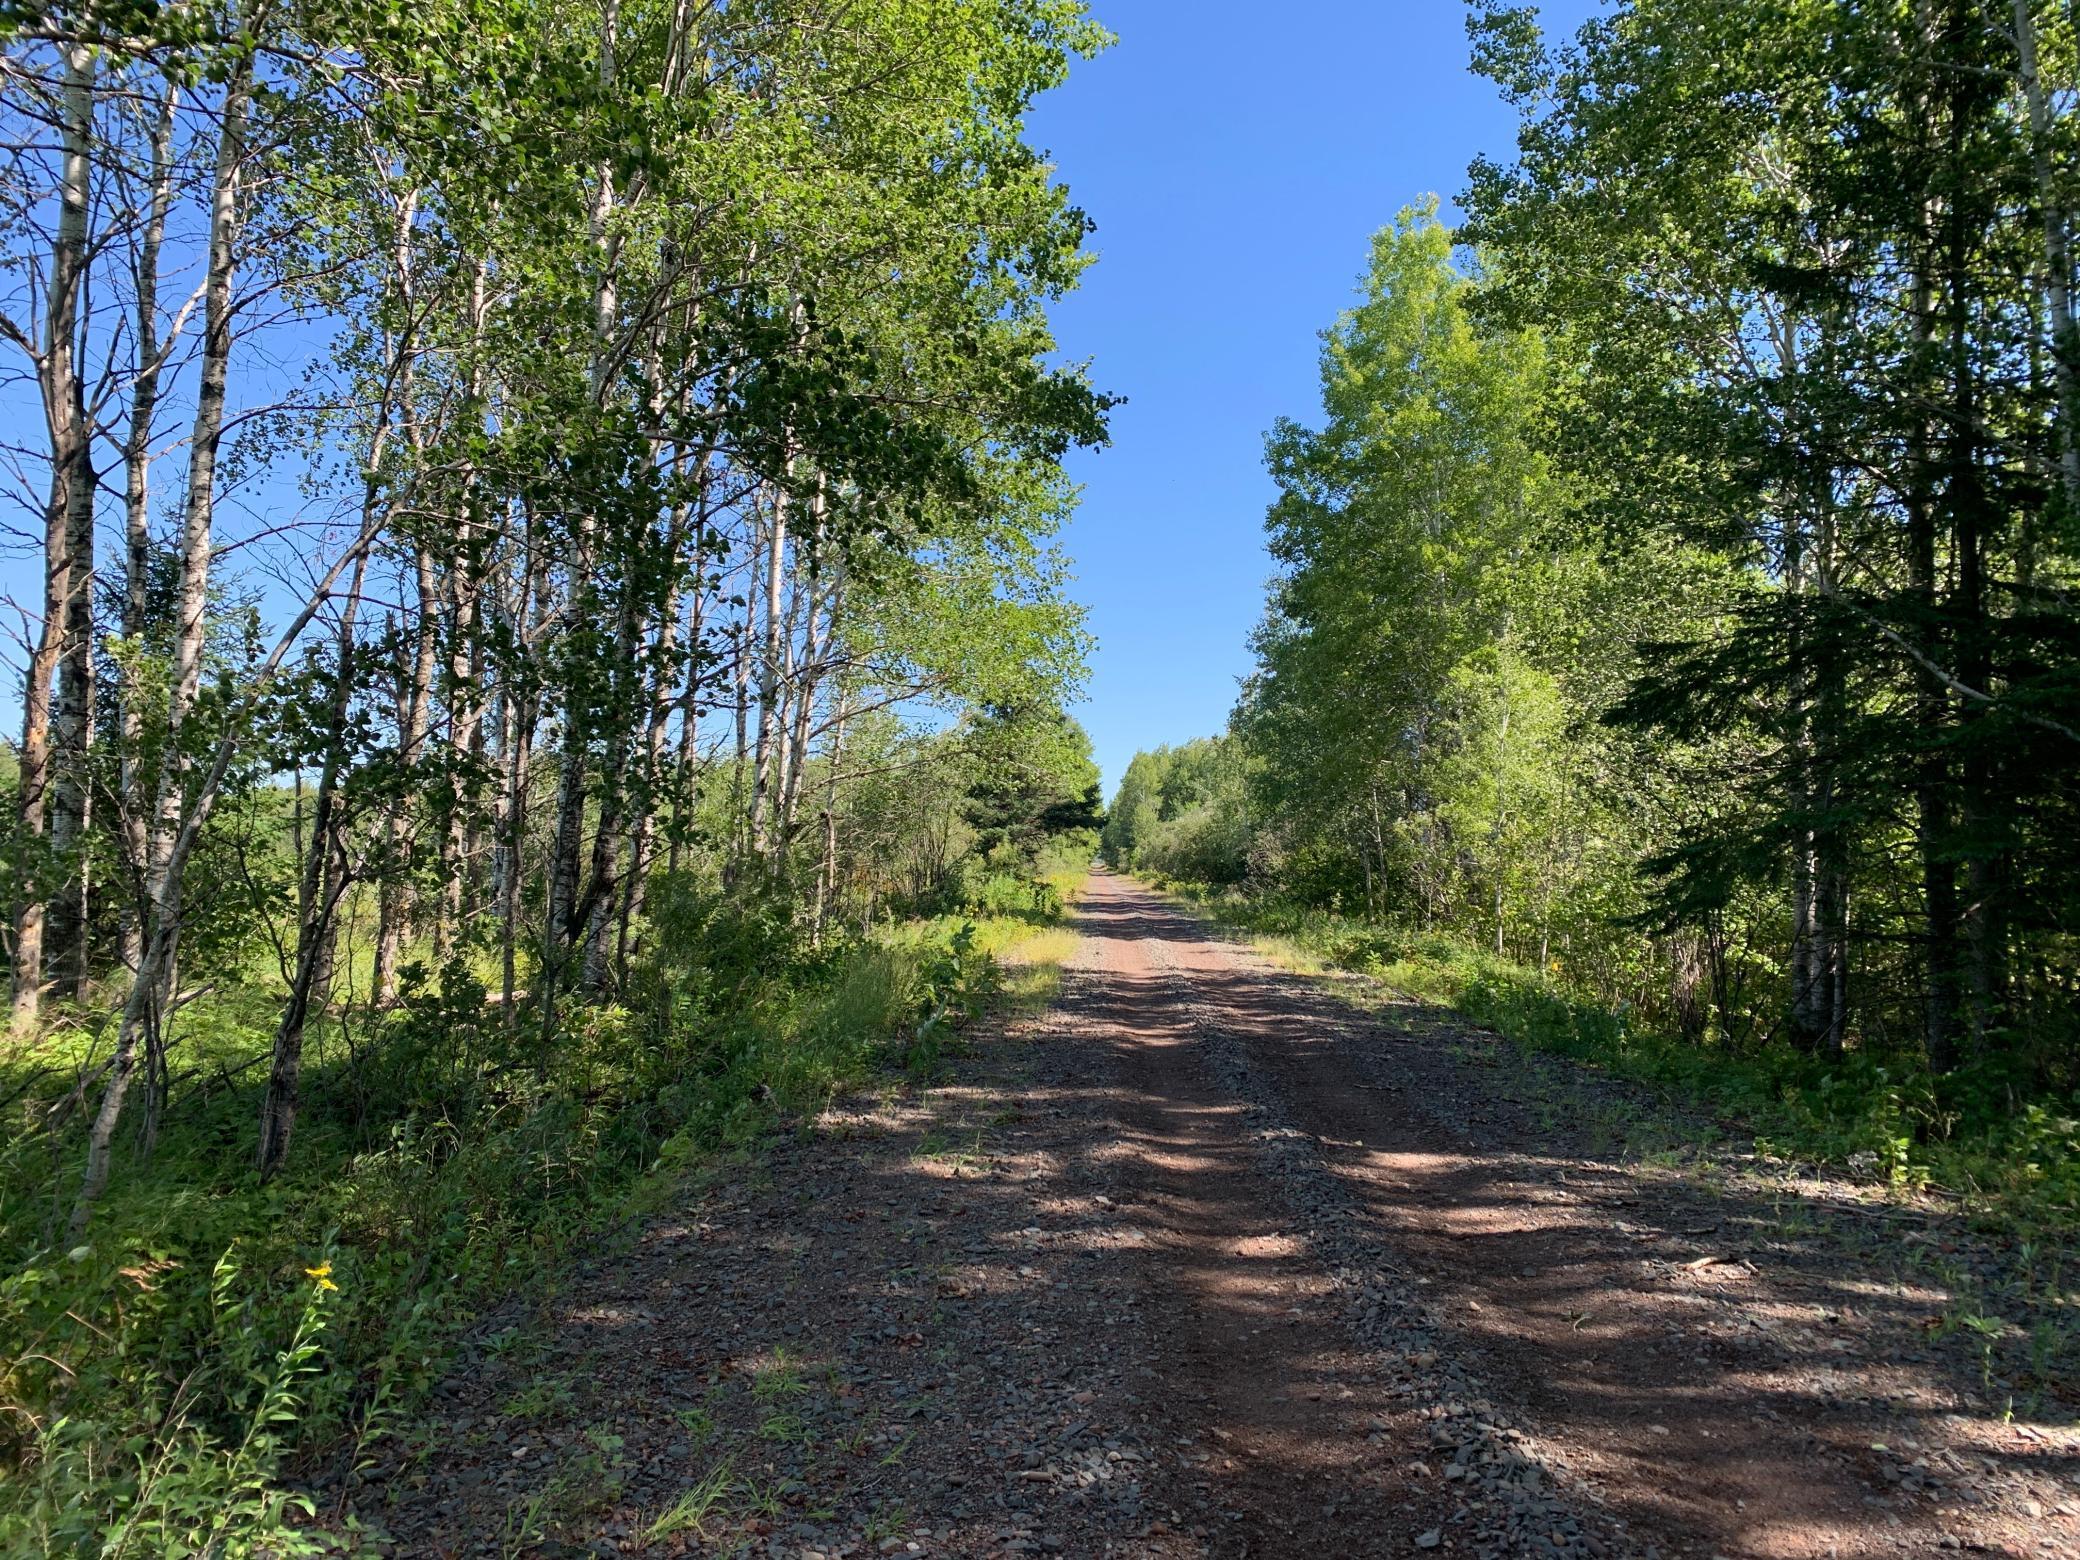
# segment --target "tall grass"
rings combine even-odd
[[[1088,874],[1089,849],[1081,847],[1043,855],[1032,872],[997,871],[978,874],[969,880],[951,910],[939,916],[912,923],[905,935],[922,942],[948,944],[962,926],[970,926],[973,949],[996,965],[999,994],[1012,1011],[1033,1012],[1048,1006],[1059,988],[1061,968],[1075,951],[1078,935],[1063,923]]]
[[[741,915],[708,900],[660,895],[658,951],[618,1004],[568,1010],[551,1041],[500,1011],[466,962],[410,987],[400,1007],[376,1020],[336,1013],[312,1035],[300,1127],[287,1174],[262,1185],[250,1167],[262,1069],[274,1011],[270,993],[242,988],[199,1001],[184,1017],[169,1102],[150,1145],[134,1136],[84,1243],[62,1240],[62,1216],[78,1173],[80,1112],[62,1104],[95,1049],[91,1030],[74,1030],[0,1061],[0,1100],[8,1101],[0,1169],[0,1554],[174,1554],[264,1542],[270,1553],[299,1553],[310,1516],[287,1476],[347,1468],[392,1430],[438,1378],[460,1326],[494,1300],[552,1285],[575,1247],[664,1198],[688,1166],[729,1164],[785,1114],[812,1111],[881,1065],[914,1065],[999,988],[995,955],[1045,930],[1030,914],[938,919],[837,947],[806,948],[783,915]]]

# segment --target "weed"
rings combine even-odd
[[[877,1546],[885,1540],[896,1538],[911,1527],[911,1518],[907,1507],[901,1501],[877,1505],[869,1515],[863,1529],[863,1540],[870,1546]]]
[[[774,1351],[769,1361],[755,1371],[751,1388],[754,1399],[763,1404],[775,1404],[803,1394],[809,1390],[800,1363],[783,1348]]]
[[[763,1484],[748,1484],[742,1487],[747,1509],[754,1515],[769,1520],[776,1520],[783,1514],[785,1507],[784,1495],[777,1483]]]
[[[2007,1323],[1999,1317],[1969,1312],[1952,1312],[1943,1317],[1940,1333],[1967,1331],[1974,1335],[1980,1357],[1982,1386],[1991,1391],[1995,1349],[2007,1328]]]
[[[731,1459],[725,1459],[681,1495],[645,1528],[644,1541],[653,1543],[676,1534],[690,1533],[699,1538],[705,1538],[704,1525],[728,1499],[735,1487]]]
[[[813,1444],[814,1436],[803,1417],[793,1413],[780,1413],[768,1417],[759,1424],[756,1432],[759,1438],[784,1444],[807,1445]]]
[[[501,1412],[509,1418],[533,1419],[568,1413],[575,1405],[575,1395],[570,1379],[560,1374],[534,1378],[501,1405]]]
[[[278,1021],[278,994],[261,981],[206,991],[182,1010],[178,1063],[150,1158],[129,1146],[83,1246],[57,1239],[53,1175],[76,1176],[77,1116],[61,1138],[43,1126],[94,1062],[92,1026],[69,1026],[0,1060],[0,1096],[13,1102],[0,1131],[0,1340],[0,1553],[298,1552],[310,1546],[308,1502],[282,1486],[282,1467],[329,1453],[363,1467],[449,1370],[458,1333],[487,1304],[552,1286],[568,1252],[672,1196],[685,1177],[725,1164],[747,1190],[759,1181],[752,1150],[781,1115],[807,1116],[890,1060],[927,1073],[998,988],[997,955],[1048,933],[1057,903],[1029,895],[1015,913],[935,919],[810,951],[791,916],[660,883],[642,967],[631,972],[625,1003],[560,1014],[555,1052],[545,1058],[531,1022],[504,1023],[469,955],[434,973],[416,965],[398,1005],[376,1016],[314,1018],[305,1046],[303,1111],[289,1168],[263,1185],[236,1144],[250,1133],[265,1075],[246,1070]],[[579,1396],[566,1378],[521,1384],[501,1407],[517,1421],[573,1413]],[[543,1330],[526,1324],[492,1332],[480,1349],[516,1372],[542,1357]],[[508,1511],[503,1547],[524,1549],[554,1509],[549,1494]],[[770,1407],[806,1389],[793,1362],[753,1386]],[[617,1451],[592,1444],[577,1471],[615,1477]],[[697,1442],[715,1438],[705,1407],[680,1421]]]
[[[564,1474],[560,1471],[544,1485],[520,1500],[508,1506],[501,1536],[500,1551],[505,1560],[512,1560],[545,1540],[550,1519],[564,1492]]]

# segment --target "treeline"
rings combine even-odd
[[[324,1170],[354,1154],[527,1118],[536,1163],[592,1152],[634,1164],[692,1113],[693,1080],[737,1065],[716,1038],[784,977],[844,987],[832,954],[891,915],[954,906],[994,872],[1025,882],[1050,838],[1094,823],[1095,770],[1060,702],[1080,677],[1085,640],[1051,537],[1070,501],[1059,457],[1102,438],[1106,399],[1051,357],[1046,306],[1078,279],[1088,223],[1021,135],[1026,105],[1104,39],[1072,0],[433,1],[406,9],[347,0],[6,5],[1,304],[13,493],[35,552],[5,864],[12,988],[0,1374],[10,1412],[0,1449],[46,1481],[32,1534],[144,1507],[178,1425],[221,1449],[283,1407],[208,1396],[210,1262],[167,1211],[187,1190],[246,1191],[297,1166],[301,1123],[322,1122]],[[111,1378],[82,1368],[87,1325],[159,1328]],[[318,1240],[292,1199],[248,1202],[239,1241]],[[157,1155],[187,1121],[214,1143],[168,1183]],[[278,1242],[253,1281],[308,1291]],[[246,1332],[263,1363],[279,1344],[256,1311]],[[776,1033],[809,1021],[776,997]],[[204,1501],[183,1542],[217,1531]],[[212,1485],[224,1524],[243,1495]]]
[[[1524,113],[1515,161],[1476,164],[1458,233],[1418,207],[1376,238],[1361,302],[1325,336],[1321,419],[1271,433],[1273,586],[1250,678],[1225,738],[1137,758],[1112,812],[1114,857],[1182,877],[1252,885],[1474,945],[1672,1034],[1735,1057],[1781,1052],[1829,1069],[1885,1067],[1894,1123],[1910,1134],[2033,1121],[2030,1154],[2069,1164],[2080,1008],[2080,342],[2073,329],[2076,43],[2070,11],[2033,1],[1803,8],[1757,0],[1631,0],[1555,47],[1525,7],[1479,6],[1474,61]]]

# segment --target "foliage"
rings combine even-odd
[[[1560,332],[1582,367],[1548,444],[1581,485],[1584,521],[1627,549],[1678,544],[1712,550],[1738,575],[1708,632],[1654,632],[1630,685],[1598,714],[1670,745],[1673,786],[1716,791],[1714,805],[1678,808],[1645,852],[1660,921],[1771,950],[1780,973],[1759,999],[1765,1025],[1821,1053],[1877,1044],[1937,1073],[2006,1068],[2053,1092],[2072,1088],[2071,927],[2075,758],[2072,516],[2080,495],[2071,328],[2074,139],[2071,16],[2051,6],[1835,9],[1638,0],[1550,49],[1523,8],[1483,4],[1475,15],[1476,58],[1524,111],[1518,160],[1475,167],[1470,234],[1493,262],[1482,289],[1484,317]]]
[[[1450,239],[1429,207],[1412,209],[1376,238],[1363,302],[1330,332],[1323,356],[1324,424],[1318,431],[1283,423],[1270,438],[1270,464],[1282,490],[1268,521],[1281,571],[1255,642],[1259,660],[1219,754],[1229,789],[1205,819],[1172,828],[1148,863],[1182,877],[1288,885],[1322,901],[1358,905],[1489,944],[1498,954],[1602,969],[1612,996],[1638,984],[1639,962],[1613,921],[1638,909],[1634,867],[1660,836],[1651,776],[1667,753],[1595,723],[1626,683],[1644,628],[1708,623],[1723,586],[1711,557],[1670,545],[1613,554],[1576,534],[1572,494],[1547,451],[1547,429],[1577,376],[1537,332],[1493,329],[1471,311],[1475,285],[1454,263]],[[1193,778],[1164,783],[1155,822],[1178,816],[1177,790],[1207,789]],[[1134,807],[1132,770],[1117,811]]]
[[[10,1248],[0,1314],[12,1478],[0,1507],[0,1548],[61,1554],[116,1537],[142,1550],[265,1540],[288,1553],[314,1518],[296,1475],[363,1461],[379,1439],[407,1432],[410,1407],[434,1384],[461,1323],[486,1303],[553,1283],[566,1253],[667,1196],[681,1173],[751,1147],[783,1117],[809,1113],[885,1059],[922,1070],[992,998],[999,950],[1033,929],[1026,917],[933,925],[839,947],[775,946],[773,930],[712,907],[675,923],[655,954],[671,1017],[662,1030],[626,1008],[590,1011],[569,1027],[544,1078],[527,1034],[510,1035],[464,969],[417,988],[374,1036],[329,1031],[317,1047],[315,1098],[337,1105],[308,1127],[294,1171],[264,1184],[220,1147],[251,1119],[256,1084],[205,1079],[260,1040],[229,1011],[191,1053],[203,1072],[193,1095],[176,1096],[155,1160],[111,1195],[88,1245],[49,1244],[50,1077],[20,1058],[7,1066],[4,1089],[16,1101],[1,1186]]]
[[[1866,1156],[1901,1180],[1934,1173],[2033,1217],[2070,1218],[2075,1184],[2058,1147],[2075,1112],[2080,633],[2074,607],[2080,491],[2073,215],[2080,196],[2073,17],[2053,5],[1814,8],[1757,0],[1625,0],[1555,44],[1526,5],[1473,6],[1474,61],[1523,115],[1514,159],[1476,163],[1457,235],[1420,204],[1375,237],[1359,303],[1324,335],[1321,419],[1270,433],[1272,582],[1251,676],[1224,738],[1136,757],[1115,801],[1105,844],[1116,863],[1245,890],[1269,917],[1291,913],[1342,962],[1370,963],[1511,1033],[1736,1107],[1807,1152]],[[1201,753],[1242,789],[1240,807],[1190,794]]]
[[[1238,882],[1249,872],[1251,836],[1245,758],[1240,744],[1228,738],[1211,738],[1136,754],[1126,770],[1100,840],[1111,863],[1127,870],[1138,867],[1175,877],[1214,882]]]
[[[997,991],[994,954],[1060,917],[1060,842],[1087,854],[1097,801],[1087,739],[1066,716],[1089,645],[1055,537],[1074,500],[1061,459],[1104,438],[1108,399],[1055,354],[1047,313],[1083,272],[1088,222],[1024,132],[1031,101],[1107,40],[1076,0],[866,0],[836,24],[819,6],[440,0],[411,10],[320,2],[209,8],[82,4],[6,8],[0,321],[9,408],[39,433],[16,453],[47,495],[4,850],[14,1000],[0,1071],[0,1392],[0,1546],[12,1551],[289,1552],[309,1514],[284,1478],[352,1462],[429,1383],[459,1317],[551,1275],[570,1243],[889,1057],[922,1068]]]

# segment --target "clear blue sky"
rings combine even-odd
[[[1231,0],[1092,0],[1120,42],[1043,100],[1030,120],[1031,140],[1051,154],[1075,200],[1095,218],[1098,262],[1055,318],[1065,356],[1092,358],[1098,386],[1129,399],[1114,415],[1112,447],[1073,459],[1084,502],[1066,537],[1097,644],[1087,702],[1075,711],[1092,734],[1109,796],[1134,751],[1221,730],[1233,702],[1270,567],[1260,527],[1272,490],[1262,468],[1262,435],[1279,415],[1313,419],[1319,332],[1352,300],[1370,234],[1425,192],[1453,201],[1476,152],[1505,155],[1513,149],[1515,118],[1486,81],[1471,75],[1460,0],[1300,0],[1272,9]],[[1598,8],[1593,0],[1555,0],[1541,8],[1550,32],[1569,33]]]

